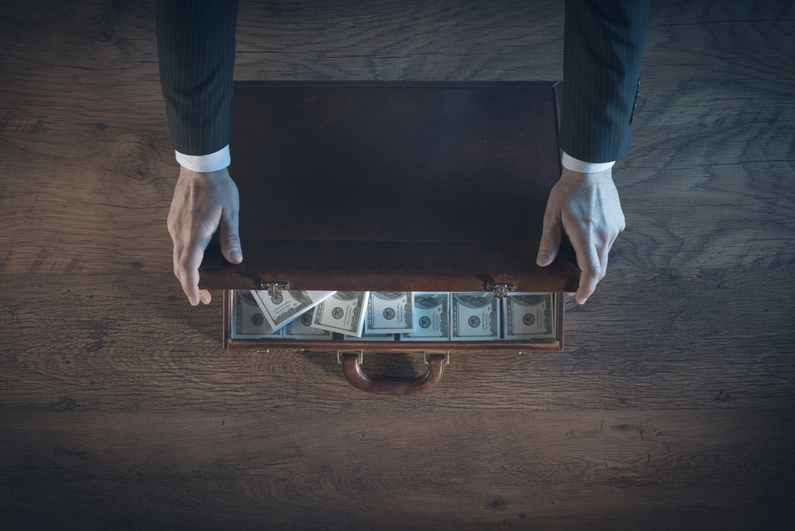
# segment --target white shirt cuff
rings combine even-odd
[[[591,163],[580,160],[570,156],[564,152],[563,153],[561,163],[568,170],[581,173],[595,173],[607,170],[613,167],[615,161],[603,163]]]
[[[175,150],[176,159],[180,165],[192,171],[203,173],[217,171],[225,168],[229,166],[231,161],[229,146],[228,145],[218,151],[207,155],[196,156],[186,155]]]

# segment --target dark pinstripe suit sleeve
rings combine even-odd
[[[232,135],[231,112],[232,84],[234,64],[235,32],[238,2],[226,0],[157,0],[156,7],[158,53],[161,87],[165,99],[172,144],[178,152],[188,155],[206,155],[217,151],[228,145]]]
[[[650,7],[650,0],[567,0],[565,9],[564,54],[563,114],[560,135],[560,147],[568,154],[583,161],[596,163],[616,160],[631,147],[631,125],[637,93],[642,56]]]

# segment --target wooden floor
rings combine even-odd
[[[455,355],[441,383],[428,394],[399,399],[369,396],[347,385],[333,353],[229,353],[222,350],[220,292],[210,307],[191,308],[171,273],[171,248],[165,222],[177,174],[158,79],[153,2],[19,0],[0,3],[0,520],[2,529],[362,529],[788,529],[795,516],[795,9],[790,1],[655,1],[651,13],[633,148],[614,168],[629,227],[614,246],[608,275],[585,307],[567,306],[567,349],[559,355]],[[286,0],[240,6],[235,78],[241,80],[554,80],[562,78],[562,1],[399,1],[296,2]],[[399,355],[365,357],[365,370],[412,374],[422,362]]]

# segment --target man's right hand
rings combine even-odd
[[[169,232],[173,241],[173,262],[174,272],[191,304],[195,306],[202,302],[208,305],[211,301],[210,291],[198,289],[199,275],[198,269],[202,261],[204,251],[216,230],[220,227],[220,242],[223,255],[229,262],[237,264],[243,260],[238,230],[239,197],[237,188],[226,169],[208,173],[198,173],[181,167],[180,175],[175,188],[167,223]]]

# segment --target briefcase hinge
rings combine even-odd
[[[274,281],[270,281],[260,280],[258,286],[260,290],[267,290],[268,294],[272,297],[279,295],[283,290],[289,290],[289,282]]]
[[[515,288],[514,284],[508,283],[499,283],[487,282],[485,287],[486,291],[491,291],[496,298],[502,298],[506,297],[508,292],[513,292]]]

